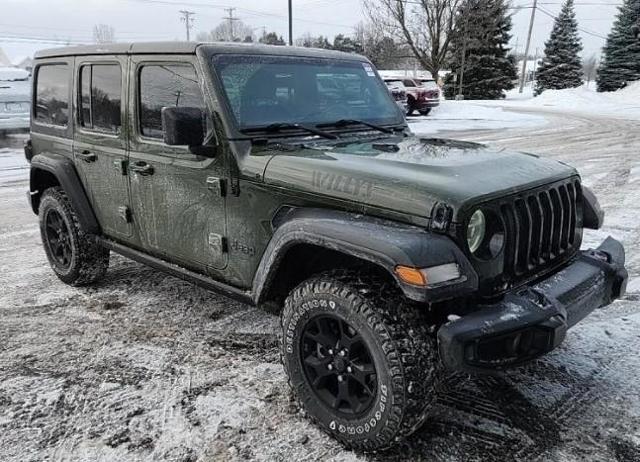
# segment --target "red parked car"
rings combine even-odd
[[[406,88],[408,99],[408,106],[407,115],[412,115],[416,110],[422,115],[428,115],[432,108],[439,106],[440,102],[440,89],[434,80],[430,79],[423,79],[403,78],[402,80]]]

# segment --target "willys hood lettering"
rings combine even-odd
[[[467,206],[495,197],[508,195],[578,174],[573,168],[558,162],[528,154],[491,148],[479,144],[438,139],[392,137],[383,142],[361,142],[333,144],[318,144],[286,152],[278,152],[268,164],[265,174],[266,183],[315,194],[329,196],[417,216],[428,217],[435,202],[444,202],[454,208],[454,220],[458,221],[457,213]]]

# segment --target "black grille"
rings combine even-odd
[[[573,179],[512,197],[509,201],[501,203],[500,209],[505,225],[506,236],[504,270],[506,274],[512,277],[523,277],[533,272],[538,268],[554,264],[573,254],[580,246],[581,237],[582,201],[580,181]]]

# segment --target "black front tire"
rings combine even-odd
[[[430,114],[431,110],[431,108],[427,108],[419,111],[420,114],[424,116],[426,116]]]
[[[439,375],[440,364],[434,342],[424,318],[417,310],[406,303],[393,284],[382,279],[349,271],[327,272],[314,277],[299,285],[286,300],[282,318],[282,361],[291,386],[303,409],[320,427],[349,448],[366,451],[385,449],[413,433],[422,424],[435,397],[434,391]],[[345,380],[327,373],[320,391],[316,385],[318,376],[309,366],[322,367],[333,365],[333,371],[342,370],[339,375],[347,375],[346,368],[351,363],[351,370],[358,370],[357,362],[363,360],[365,350],[371,359],[375,370],[366,389],[372,392],[372,399],[363,399],[370,404],[356,412],[351,412],[346,400],[339,402],[337,407],[325,398],[333,390],[339,397]],[[361,338],[362,345],[356,354],[350,351],[340,357],[331,356],[327,353],[331,344],[309,349],[309,337],[319,338],[316,332],[333,333],[341,331],[348,331],[347,338]],[[319,319],[335,319],[334,330],[312,328],[309,335],[309,325],[317,325]],[[347,389],[355,394],[362,389],[357,382]],[[341,339],[334,345],[342,352]],[[335,343],[332,337],[327,343]]]
[[[46,190],[42,195],[39,208],[39,219],[42,241],[49,262],[54,272],[63,282],[75,286],[90,284],[102,278],[108,269],[110,251],[98,244],[95,236],[86,232],[79,223],[77,216],[65,192],[59,187],[54,187]]]

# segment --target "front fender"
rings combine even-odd
[[[407,298],[420,302],[433,302],[449,299],[475,291],[478,285],[478,276],[464,255],[449,237],[432,233],[418,227],[364,215],[325,209],[297,208],[290,211],[277,225],[273,236],[265,251],[254,278],[253,289],[257,302],[261,302],[263,296],[275,275],[282,260],[288,249],[300,243],[310,244],[334,250],[375,264],[383,268],[392,275]],[[454,283],[425,288],[407,284],[398,278],[394,270],[397,265],[409,266],[419,268],[435,266],[455,262],[459,265],[462,276]]]
[[[43,192],[43,186],[38,179],[38,171],[44,171],[53,175],[57,180],[71,202],[78,219],[84,230],[93,234],[100,234],[100,227],[96,217],[72,160],[59,154],[49,153],[43,153],[34,156],[31,160],[30,181],[30,194],[31,206],[35,213],[38,213],[39,203],[40,197]]]

